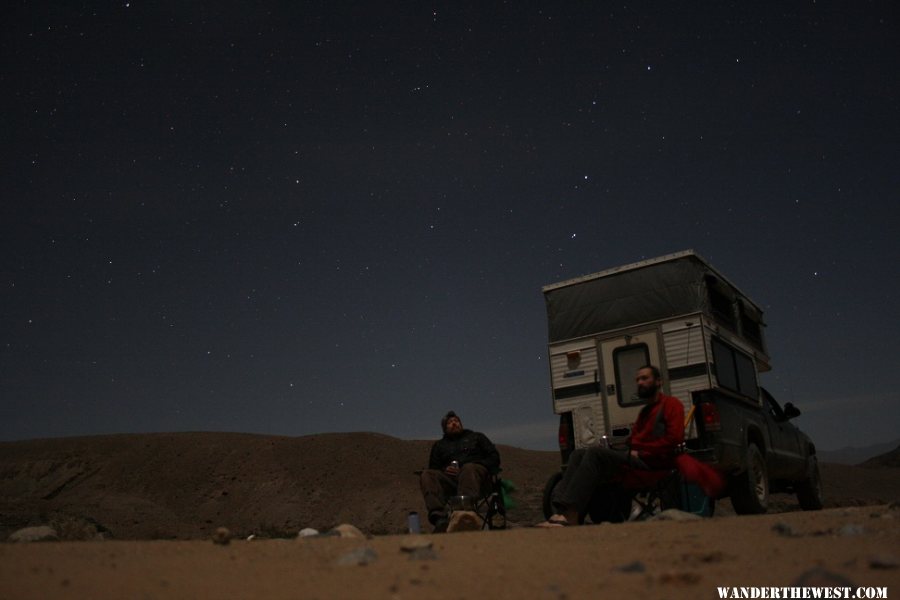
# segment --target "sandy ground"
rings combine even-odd
[[[546,531],[528,527],[541,519],[541,494],[546,479],[559,468],[559,454],[502,447],[503,476],[517,483],[516,506],[509,511],[511,529],[504,531],[402,536],[408,510],[424,511],[415,470],[423,467],[431,442],[401,440],[377,434],[327,434],[297,438],[229,433],[183,433],[103,436],[0,443],[0,540],[21,527],[52,524],[65,541],[27,544],[0,543],[0,600],[39,598],[516,598],[567,599],[634,595],[639,598],[717,598],[717,586],[774,586],[805,585],[813,586],[888,587],[888,597],[900,597],[900,477],[891,465],[870,468],[822,464],[827,510],[800,512],[793,494],[772,495],[769,515],[736,517],[727,500],[718,501],[715,518],[695,521],[607,524]],[[323,531],[343,522],[358,526],[369,538],[296,538],[299,529],[311,526]],[[212,543],[210,534],[225,525],[237,538],[226,546]],[[429,550],[412,554],[401,549],[410,539],[433,542]]]
[[[717,598],[717,586],[819,586],[886,587],[889,598],[900,596],[900,510],[883,505],[741,517],[729,516],[686,522],[665,521],[599,525],[550,530],[519,528],[509,530],[414,536],[433,543],[431,556],[412,555],[401,548],[411,536],[387,535],[360,539],[320,538],[251,541],[241,540],[218,546],[210,541],[100,541],[0,545],[0,598],[394,598],[594,598],[609,597],[676,598]],[[369,564],[341,564],[342,558],[363,552],[369,555]]]

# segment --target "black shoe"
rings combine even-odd
[[[434,526],[433,533],[446,533],[448,527],[449,521],[446,517],[442,517],[435,521]]]

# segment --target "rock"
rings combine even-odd
[[[219,527],[213,532],[212,536],[212,540],[215,544],[224,545],[229,544],[232,536],[231,532],[228,528],[224,527]]]
[[[633,562],[623,565],[616,567],[616,570],[626,573],[642,573],[646,571],[645,565],[640,561],[633,561]]]
[[[426,548],[417,548],[410,552],[410,560],[437,560],[438,556],[432,547],[428,547]]]
[[[301,538],[319,536],[319,531],[315,529],[311,528],[304,528],[298,533],[298,537]]]
[[[782,522],[777,522],[772,526],[772,530],[779,535],[787,537],[797,537],[798,535],[789,524]]]
[[[406,552],[410,554],[410,560],[437,560],[437,555],[433,549],[433,542],[425,537],[413,535],[405,537],[401,541],[401,551]]]
[[[377,553],[369,547],[360,547],[338,558],[337,563],[340,566],[362,566],[374,563],[377,559]]]
[[[405,552],[413,552],[413,551],[425,548],[430,548],[433,546],[433,542],[428,538],[421,536],[408,536],[401,539],[401,550]]]
[[[37,526],[33,527],[28,527],[18,530],[10,535],[8,539],[9,542],[31,542],[54,541],[58,541],[59,537],[56,530],[48,526]]]
[[[865,533],[865,529],[861,525],[855,524],[847,524],[842,527],[838,530],[837,535],[843,537],[862,535]]]
[[[662,520],[681,521],[687,521],[700,520],[703,518],[698,515],[675,509],[667,509],[647,520],[654,521]]]
[[[896,556],[889,554],[881,554],[870,557],[868,563],[870,568],[882,570],[893,569],[897,569],[900,565]]]
[[[670,572],[664,573],[659,577],[659,582],[666,585],[695,585],[701,581],[702,577],[699,573],[686,571],[681,571],[679,572],[674,571]]]
[[[342,524],[332,529],[330,533],[335,534],[339,537],[344,538],[348,538],[365,539],[366,536],[359,529],[352,525],[348,524]]]
[[[447,528],[447,533],[463,531],[476,531],[481,530],[482,526],[481,518],[473,511],[454,511],[450,518]]]
[[[815,567],[803,573],[795,580],[791,584],[791,586],[804,587],[858,587],[855,583],[842,575],[827,570],[820,567]]]

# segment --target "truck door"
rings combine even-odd
[[[760,387],[760,391],[763,401],[763,409],[769,413],[768,424],[771,445],[770,454],[770,477],[793,477],[798,473],[802,474],[805,470],[805,457],[802,453],[800,446],[799,433],[796,427],[788,421],[781,407],[766,389]]]
[[[602,386],[604,394],[607,434],[614,438],[624,437],[630,434],[632,425],[646,401],[638,397],[635,379],[637,370],[642,366],[648,364],[660,365],[659,338],[657,329],[651,329],[642,332],[599,341],[602,369]]]

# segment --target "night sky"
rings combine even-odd
[[[18,0],[0,10],[0,439],[163,431],[233,431],[296,435],[335,431],[374,431],[404,438],[434,438],[448,408],[499,443],[554,449],[557,423],[550,400],[543,285],[691,247],[764,308],[773,369],[762,382],[779,400],[795,402],[804,413],[797,421],[826,450],[900,438],[900,277],[900,15],[896,2],[487,2],[29,2]]]

